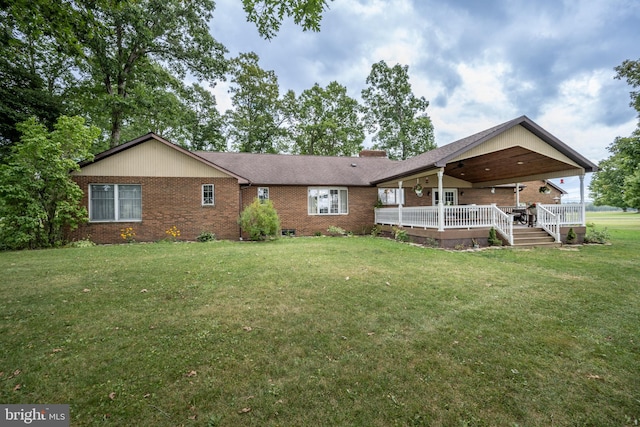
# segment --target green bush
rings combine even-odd
[[[76,240],[78,241],[73,241],[68,244],[68,247],[77,248],[84,248],[96,246],[96,243],[92,242],[89,237],[84,238],[86,239]]]
[[[395,240],[403,242],[408,242],[409,240],[409,236],[406,230],[399,228],[394,228],[394,236]]]
[[[216,237],[214,233],[210,232],[202,231],[197,237],[197,241],[200,242],[208,242],[215,241]]]
[[[574,243],[577,238],[577,236],[575,232],[572,227],[568,231],[566,240],[568,244]]]
[[[587,229],[586,234],[584,238],[584,243],[591,243],[604,244],[609,242],[611,237],[606,227],[602,230],[597,230],[594,223],[587,224]]]
[[[492,227],[489,232],[489,235],[488,242],[490,246],[502,246],[502,240],[497,237],[497,235],[496,231],[494,227]]]
[[[275,238],[280,227],[280,220],[271,200],[260,201],[257,197],[251,204],[244,209],[239,218],[238,222],[242,230],[249,235],[251,240],[264,240],[268,237]]]
[[[333,236],[343,236],[347,233],[346,232],[343,228],[335,226],[330,226],[327,230],[328,233]]]

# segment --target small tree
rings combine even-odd
[[[249,234],[251,240],[264,240],[268,237],[275,237],[280,227],[280,221],[277,212],[273,206],[271,200],[266,200],[262,201],[257,198],[243,210],[238,221],[243,231]]]
[[[489,235],[488,242],[490,246],[502,246],[502,240],[497,237],[497,235],[496,231],[494,227],[492,227],[489,232]]]
[[[85,126],[83,118],[61,116],[54,126],[54,130],[50,132],[33,117],[17,126],[22,135],[19,143],[14,145],[6,163],[0,166],[0,248],[7,249],[37,248],[54,246],[62,243],[62,231],[67,227],[74,229],[87,218],[86,208],[79,206],[83,193],[79,186],[71,180],[69,173],[79,168],[77,161],[91,158],[90,148],[99,135],[99,128]]]

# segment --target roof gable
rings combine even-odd
[[[233,173],[213,164],[202,158],[152,133],[151,133],[96,155],[93,161],[80,163],[81,169],[72,173],[76,175],[109,176],[142,176],[165,177],[233,177],[243,182],[247,181]]]
[[[546,157],[567,165],[566,170],[579,169],[585,172],[593,172],[597,170],[597,166],[585,158],[525,116],[517,118],[409,159],[404,161],[388,174],[378,176],[373,183],[378,183],[431,170],[445,167],[461,160],[497,152],[518,146]]]

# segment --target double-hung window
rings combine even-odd
[[[258,198],[262,204],[263,203],[269,199],[269,188],[267,187],[258,187],[257,192]]]
[[[335,215],[348,214],[348,192],[346,188],[336,187],[322,188],[314,187],[308,189],[308,211],[309,215]]]
[[[444,199],[444,205],[457,205],[458,196],[457,189],[448,189],[443,189]],[[432,201],[433,205],[439,205],[440,199],[438,191],[434,189],[432,198],[433,197]]]
[[[123,184],[90,184],[89,189],[90,196],[89,203],[89,215],[90,221],[97,222],[120,221],[139,221],[142,219],[141,214],[141,185]]]
[[[205,206],[213,206],[214,204],[214,185],[212,184],[206,184],[202,185],[202,205]]]

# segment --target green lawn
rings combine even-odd
[[[69,403],[73,425],[153,426],[391,426],[395,425],[496,426],[635,426],[640,420],[640,214],[589,214],[599,228],[609,227],[613,245],[524,250],[494,249],[472,252],[449,252],[367,237],[283,239],[269,243],[236,242],[139,244],[0,253],[0,338],[0,403]]]

